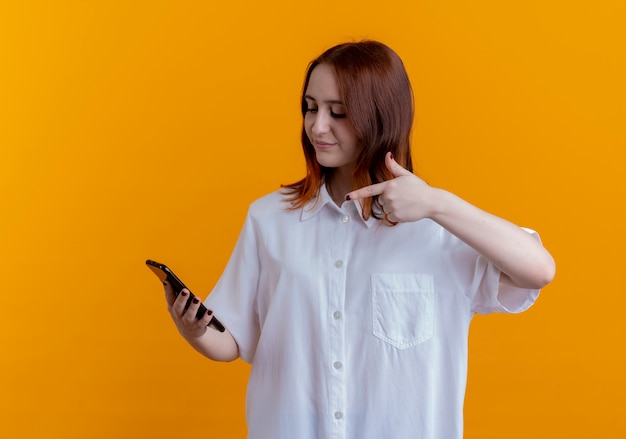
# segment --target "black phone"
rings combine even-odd
[[[165,265],[152,260],[146,260],[146,264],[156,275],[162,282],[167,281],[172,287],[177,296],[184,288],[188,289],[178,277]],[[220,332],[226,331],[224,327],[214,316],[208,325]],[[200,319],[206,314],[207,308],[201,303],[195,318]],[[185,310],[189,307],[195,296],[190,290],[190,296],[186,303]]]

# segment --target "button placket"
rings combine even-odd
[[[331,273],[331,287],[329,293],[329,309],[331,310],[329,326],[330,335],[329,366],[330,414],[333,420],[330,427],[330,438],[343,438],[345,434],[345,393],[346,389],[345,376],[345,366],[343,362],[345,355],[345,327],[343,323],[345,299],[347,258],[350,245],[350,237],[351,225],[350,216],[344,212],[335,212],[335,214],[339,213],[334,232],[331,247],[331,260],[333,265]]]

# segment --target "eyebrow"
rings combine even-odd
[[[337,104],[344,105],[343,101],[339,100],[325,100],[327,101],[323,101],[323,103],[330,104]],[[309,95],[305,95],[304,98],[316,102],[318,101],[313,97]]]

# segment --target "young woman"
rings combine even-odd
[[[555,264],[534,233],[481,210],[445,190],[431,187],[411,172],[410,135],[413,117],[412,89],[400,58],[388,47],[373,40],[334,46],[311,63],[306,74],[302,99],[303,124],[302,143],[307,166],[307,177],[252,203],[230,262],[205,304],[210,309],[202,320],[195,320],[199,300],[185,312],[186,290],[176,300],[168,284],[165,288],[170,311],[180,333],[198,351],[212,360],[229,361],[239,357],[252,364],[247,396],[247,419],[250,438],[277,439],[350,438],[354,439],[383,438],[461,439],[466,373],[468,328],[474,313],[521,312],[533,304],[541,288],[553,279]],[[227,329],[223,334],[206,327],[214,313]]]

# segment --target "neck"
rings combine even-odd
[[[345,195],[352,190],[351,184],[351,180],[350,176],[347,176],[339,170],[336,170],[326,178],[326,186],[329,194],[335,203],[339,206],[345,201]]]

